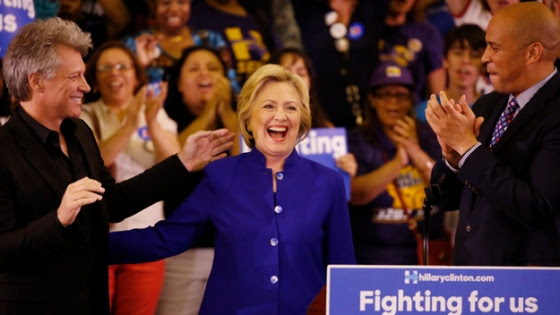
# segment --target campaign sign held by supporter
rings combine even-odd
[[[350,175],[337,167],[335,159],[348,153],[347,145],[346,130],[345,128],[312,128],[307,137],[297,144],[295,148],[299,155],[329,167],[337,171],[342,175],[345,185],[348,201],[350,198]],[[250,149],[241,138],[241,152],[249,152]]]
[[[15,35],[19,28],[35,19],[35,9],[33,0],[0,0],[0,58],[3,58],[6,50],[11,40]]]

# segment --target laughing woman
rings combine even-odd
[[[111,263],[132,263],[157,260],[180,253],[191,247],[199,235],[211,225],[215,228],[215,257],[202,304],[200,314],[303,314],[326,281],[326,268],[328,264],[354,264],[354,257],[344,184],[339,174],[328,168],[299,156],[294,148],[297,143],[307,135],[311,125],[308,90],[300,78],[277,65],[265,65],[257,70],[244,85],[238,101],[238,121],[245,141],[253,151],[209,164],[205,170],[205,177],[193,193],[165,220],[151,228],[112,233],[110,244]]]

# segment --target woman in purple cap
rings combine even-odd
[[[418,264],[417,243],[415,236],[415,226],[422,232],[424,216],[422,209],[425,196],[424,187],[430,182],[431,170],[435,160],[441,158],[441,149],[433,132],[427,124],[416,121],[413,108],[413,97],[414,84],[411,73],[406,69],[391,63],[383,63],[374,71],[369,82],[368,105],[365,109],[365,123],[348,134],[349,151],[354,154],[358,163],[358,172],[351,185],[351,202],[350,213],[357,264],[382,264],[409,265]],[[439,237],[443,235],[442,215],[438,214],[432,216],[430,231],[431,237]]]

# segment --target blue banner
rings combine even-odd
[[[337,167],[335,159],[348,153],[346,133],[346,128],[312,128],[309,133],[308,136],[296,145],[296,151],[302,156],[331,168],[339,172],[342,176],[346,187],[347,199],[350,200],[350,175]],[[247,152],[251,150],[249,148],[244,142],[241,137],[241,152]]]
[[[560,287],[560,268],[468,267],[390,266],[381,266],[333,265],[328,267],[327,286],[327,314],[333,315],[370,314],[392,315],[397,314],[446,314],[450,315],[475,314],[560,314],[560,299],[558,295]]]
[[[0,58],[3,58],[6,50],[12,38],[16,35],[19,28],[35,19],[35,15],[34,0],[0,0]]]

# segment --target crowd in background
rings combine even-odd
[[[87,57],[86,76],[91,87],[83,106],[82,117],[94,132],[105,163],[117,181],[125,180],[178,151],[189,135],[201,130],[228,129],[238,134],[232,155],[240,154],[240,133],[236,111],[239,92],[251,75],[266,63],[280,64],[303,79],[309,92],[313,128],[344,128],[348,135],[348,154],[336,157],[336,165],[351,176],[350,216],[357,262],[367,264],[417,264],[416,241],[409,228],[410,216],[419,224],[423,221],[423,187],[430,183],[432,165],[441,158],[441,149],[423,114],[430,96],[444,90],[449,97],[458,100],[463,94],[471,105],[482,95],[493,90],[480,58],[486,46],[485,29],[493,14],[506,5],[521,1],[473,0],[147,0],[71,0],[49,1],[34,0],[38,18],[59,17],[73,21],[92,36],[94,47]],[[213,261],[214,235],[210,234],[185,253],[156,262],[137,265],[114,265],[110,270],[110,290],[113,314],[197,314]],[[173,211],[183,199],[178,195],[176,200],[165,200],[122,222],[111,226],[111,232],[153,225]],[[453,242],[455,216],[436,212],[432,224],[432,236]],[[0,125],[6,122],[15,106],[2,80],[0,95]],[[559,16],[560,8],[556,2],[543,1]]]

